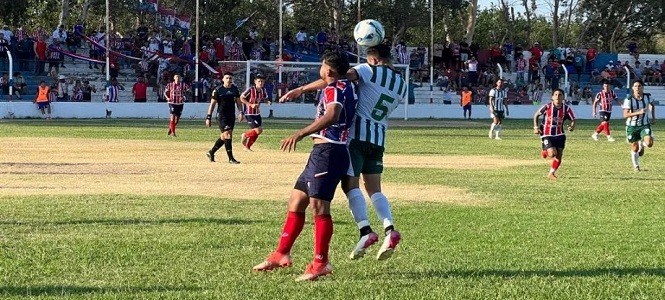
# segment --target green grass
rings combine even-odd
[[[393,202],[394,215],[404,238],[393,258],[379,263],[370,256],[355,262],[346,257],[358,234],[345,205],[333,205],[335,233],[330,254],[336,273],[312,284],[294,282],[312,256],[312,227],[309,222],[294,249],[294,267],[265,274],[253,274],[250,269],[274,248],[284,218],[285,203],[273,201],[248,201],[194,196],[182,197],[121,195],[19,196],[4,193],[0,185],[0,298],[143,299],[327,299],[662,299],[665,295],[665,203],[665,151],[659,142],[642,157],[643,172],[634,174],[619,119],[613,122],[617,143],[595,142],[589,138],[596,121],[580,121],[576,132],[570,133],[557,183],[544,179],[550,162],[531,166],[473,170],[386,168],[384,181],[459,187],[490,201],[488,205],[466,206],[428,202]],[[538,160],[540,142],[531,132],[531,122],[526,120],[506,120],[503,141],[487,140],[485,127],[471,126],[467,128],[395,127],[390,130],[387,154],[421,155],[425,161],[435,155],[484,155],[502,158]],[[166,121],[141,120],[0,121],[0,137],[50,137],[102,139],[166,140]],[[185,121],[179,128],[179,141],[212,141],[219,131],[204,128],[201,121]],[[267,123],[261,146],[278,150],[280,140],[302,125]],[[283,187],[285,199],[293,183],[285,182]],[[305,140],[299,151],[311,147]],[[426,201],[446,196],[433,194]]]

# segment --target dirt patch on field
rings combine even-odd
[[[212,163],[207,160],[205,153],[212,143],[174,141],[150,141],[42,138],[3,138],[0,142],[0,195],[79,194],[195,195],[240,199],[263,199],[286,200],[293,185],[306,163],[308,153],[287,153],[261,149],[259,144],[254,152],[245,152],[237,147],[234,152],[237,159],[241,161],[241,165],[231,165],[227,163],[226,155],[223,149],[217,154],[218,162]],[[428,201],[472,205],[487,202],[462,189],[440,186],[391,183],[386,182],[384,186],[385,193],[394,201]],[[395,156],[389,155],[386,162],[391,167],[461,168],[488,164],[482,163],[464,163],[469,157],[429,157],[427,164],[421,162],[423,157],[413,156]],[[343,194],[338,190],[336,202],[345,203]],[[301,147],[311,146],[305,142]]]

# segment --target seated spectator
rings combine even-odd
[[[0,78],[0,96],[5,95],[9,95],[9,86],[10,86],[8,74],[7,73],[3,73],[3,74]]]
[[[88,80],[84,80],[83,82],[82,91],[82,101],[87,102],[91,102],[92,94],[97,92],[95,86],[90,84]]]
[[[447,91],[448,90],[450,81],[448,77],[443,75],[444,74],[440,74],[437,79],[436,84],[436,86],[440,88],[440,90],[445,91]]]
[[[587,84],[582,91],[581,98],[581,100],[585,102],[587,104],[591,104],[592,102],[591,103],[593,96],[591,86],[588,84]]]
[[[26,82],[24,78],[20,72],[16,72],[15,71],[12,86],[13,84],[13,93],[19,98],[17,99],[22,99],[22,95],[24,95],[27,90],[27,86]]]

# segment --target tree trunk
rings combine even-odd
[[[61,10],[59,16],[59,24],[61,25],[65,24],[65,20],[69,18],[69,0],[61,0]]]
[[[83,0],[82,9],[80,17],[79,16],[79,21],[84,22],[87,20],[88,15],[91,4],[93,0]]]
[[[560,23],[559,18],[559,8],[561,0],[554,0],[554,2],[552,12],[553,23],[552,24],[552,47],[557,47],[559,43],[558,41],[559,37],[559,27]]]
[[[575,0],[570,0],[570,3],[568,3],[569,7],[568,6],[568,11],[566,27],[565,32],[563,38],[563,43],[566,44],[569,33],[571,22],[573,12],[579,3],[579,1],[576,2]]]
[[[633,8],[634,0],[631,0],[628,6],[628,8],[620,20],[615,27],[611,35],[610,42],[610,51],[613,52],[617,52],[617,47],[616,43],[620,36],[619,32],[628,17],[633,10]]]
[[[478,0],[471,0],[469,4],[469,14],[466,26],[466,34],[465,39],[468,44],[471,44],[473,40],[473,36],[475,31],[476,22],[478,7]]]
[[[526,41],[527,45],[531,45],[532,41],[531,40],[532,25],[531,12],[531,7],[529,7],[529,0],[522,0],[522,3],[524,7],[527,24],[526,33]],[[535,6],[535,0],[531,0],[533,5]]]

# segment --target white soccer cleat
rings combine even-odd
[[[386,236],[382,245],[377,254],[377,260],[385,260],[391,257],[396,247],[399,243],[401,239],[401,236],[399,232],[395,230],[391,230]]]
[[[594,141],[598,141],[599,139],[598,140],[598,135],[597,133],[593,133],[591,137]]]
[[[375,232],[370,232],[370,233],[361,237],[357,243],[355,247],[349,256],[352,259],[358,259],[364,256],[365,253],[367,248],[378,242],[379,237],[378,236]]]
[[[607,141],[610,142],[615,142],[616,141],[613,137],[609,136],[607,136]]]

